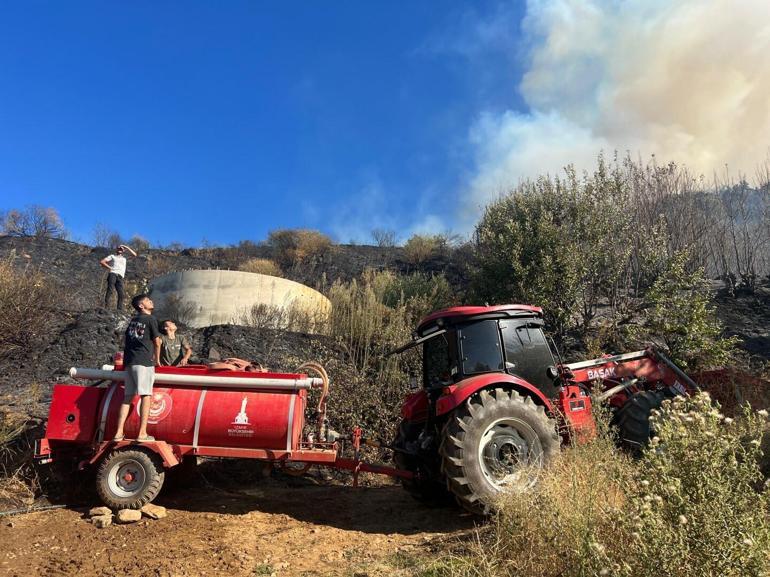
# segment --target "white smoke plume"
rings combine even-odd
[[[471,182],[472,202],[479,207],[524,178],[546,173],[555,174],[570,162],[580,169],[591,169],[599,152],[630,152],[633,157],[649,158],[653,153],[659,163],[675,161],[707,176],[729,165],[732,174],[745,170],[750,176],[757,165],[767,159],[770,140],[770,0],[529,0],[522,28],[529,51],[528,67],[518,88],[530,111],[481,114],[470,134],[476,154],[476,169]]]

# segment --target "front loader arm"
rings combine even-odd
[[[562,365],[559,368],[564,380],[587,385],[598,381],[602,382],[605,393],[602,397],[607,398],[633,387],[638,389],[664,385],[679,394],[692,394],[700,388],[697,384],[666,356],[655,348],[651,347],[643,350]],[[644,383],[647,387],[639,386]]]

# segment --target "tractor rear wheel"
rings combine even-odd
[[[402,486],[413,498],[422,503],[432,507],[444,506],[452,503],[452,494],[448,491],[446,484],[441,475],[439,464],[431,465],[418,456],[419,448],[419,436],[425,424],[421,423],[415,423],[403,420],[399,426],[396,438],[393,445],[396,449],[394,453],[394,460],[396,468],[416,474],[418,478],[408,479],[401,479]]]
[[[559,452],[560,442],[555,420],[548,417],[543,406],[536,405],[531,397],[500,388],[489,391],[485,389],[473,396],[449,418],[444,430],[441,453],[449,487],[463,507],[474,513],[487,514],[492,511],[501,492],[505,490],[521,490],[533,486],[539,470]]]
[[[617,411],[612,422],[617,426],[620,444],[634,453],[639,453],[647,444],[654,433],[650,425],[650,419],[651,411],[660,408],[664,397],[663,393],[654,391],[641,391],[632,395]]]
[[[134,448],[127,447],[113,451],[102,460],[97,470],[96,481],[97,492],[104,504],[113,509],[139,509],[157,496],[164,482],[165,474],[161,460],[155,453],[142,447]]]

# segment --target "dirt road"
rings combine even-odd
[[[431,552],[442,543],[473,531],[473,520],[452,508],[430,509],[415,502],[398,486],[391,484],[360,488],[275,476],[226,489],[202,486],[165,492],[156,502],[168,508],[168,518],[97,529],[84,519],[85,508],[68,508],[0,519],[0,574],[23,577],[55,575],[104,576],[171,576],[226,575],[232,577],[261,575],[292,576],[370,576],[413,575],[430,562]]]

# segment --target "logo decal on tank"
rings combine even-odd
[[[156,389],[153,393],[148,422],[152,424],[156,424],[165,419],[171,412],[173,404],[172,398],[167,389]]]
[[[246,408],[248,399],[247,396],[244,396],[241,404],[240,411],[235,416],[230,428],[227,431],[228,436],[237,437],[248,437],[253,436],[254,430],[250,428],[249,418],[246,412]]]

